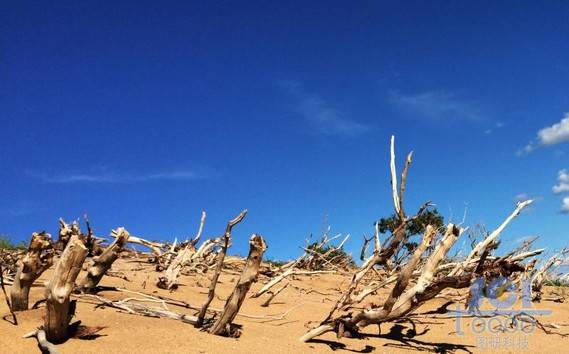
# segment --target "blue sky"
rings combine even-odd
[[[400,168],[407,151],[415,150],[415,159],[408,176],[407,211],[414,211],[423,201],[432,200],[449,220],[460,221],[468,205],[466,224],[496,227],[513,209],[517,198],[532,197],[538,201],[502,235],[507,246],[528,235],[541,235],[538,245],[555,249],[568,244],[569,180],[569,4],[560,1],[543,3],[514,1],[488,2],[289,2],[278,4],[251,1],[173,2],[22,2],[2,3],[0,10],[0,232],[19,240],[42,228],[56,235],[58,217],[72,219],[88,213],[97,233],[103,235],[119,225],[144,238],[171,240],[194,234],[203,209],[208,213],[205,236],[220,235],[227,220],[248,207],[250,215],[235,229],[233,252],[245,254],[250,233],[259,232],[268,239],[268,258],[294,258],[309,233],[319,234],[327,219],[334,231],[353,235],[346,248],[357,253],[363,233],[371,233],[374,219],[392,213],[388,167],[390,135],[395,134]]]

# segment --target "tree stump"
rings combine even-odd
[[[12,311],[23,311],[28,309],[29,290],[36,279],[47,269],[53,264],[53,257],[51,236],[43,231],[39,233],[33,233],[27,253],[17,262],[17,270],[11,290],[10,294],[12,307]]]
[[[267,247],[266,243],[261,236],[254,234],[250,240],[250,249],[246,264],[239,280],[232,293],[228,299],[222,312],[215,323],[209,330],[210,333],[218,335],[232,335],[230,326],[238,312],[252,284],[257,278],[263,254]]]
[[[93,260],[87,271],[87,273],[80,283],[80,287],[81,291],[90,292],[96,287],[106,273],[111,267],[113,263],[119,256],[123,248],[127,243],[130,235],[127,230],[121,227],[113,231],[117,236],[113,243],[106,248],[101,255],[93,257]]]
[[[46,286],[46,302],[47,306],[44,327],[48,341],[54,343],[63,343],[68,337],[68,325],[74,313],[74,308],[70,300],[70,295],[74,287],[75,281],[81,269],[88,252],[88,250],[80,239],[78,235],[73,235],[69,240],[54,271],[52,278]]]

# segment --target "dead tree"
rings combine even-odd
[[[163,255],[163,251],[167,246],[166,244],[150,241],[147,240],[137,236],[130,235],[128,241],[129,243],[133,243],[141,245],[151,249],[151,250],[153,254],[156,258],[157,259]],[[111,237],[115,237],[116,238],[117,236],[111,233]]]
[[[327,273],[333,273],[339,270],[345,270],[354,265],[352,257],[343,251],[343,246],[348,239],[350,235],[346,235],[338,245],[335,246],[330,243],[341,236],[341,234],[332,237],[328,237],[329,227],[318,242],[311,243],[307,240],[307,246],[303,247],[304,253],[296,259],[280,267],[277,274],[273,277],[258,291],[249,296],[255,298],[260,296],[268,292],[274,287],[289,277],[295,275],[309,275]]]
[[[69,240],[54,271],[52,278],[46,286],[46,311],[44,327],[48,341],[54,343],[61,343],[68,339],[69,334],[68,329],[69,323],[74,314],[75,302],[70,302],[70,295],[74,287],[76,278],[81,270],[88,251],[83,242],[79,239],[79,235],[73,235]]]
[[[84,214],[84,219],[87,230],[87,234],[84,237],[84,242],[89,252],[87,257],[93,257],[101,255],[103,253],[103,249],[100,244],[104,240],[95,236],[88,217],[87,214]]]
[[[243,220],[247,214],[247,210],[243,210],[237,217],[229,221],[226,228],[224,235],[222,236],[223,240],[223,244],[217,256],[217,262],[214,274],[211,281],[208,293],[208,297],[206,301],[203,305],[198,316],[197,322],[195,326],[198,328],[203,326],[205,316],[208,308],[215,295],[215,289],[223,266],[223,262],[231,239],[231,232],[232,228]]]
[[[261,261],[264,253],[267,247],[265,242],[261,236],[254,234],[250,240],[250,249],[244,269],[239,280],[232,293],[227,300],[223,311],[217,319],[215,323],[209,330],[210,333],[218,335],[224,335],[237,337],[240,334],[231,328],[231,324],[239,311],[252,284],[257,278]]]
[[[104,275],[111,267],[113,263],[119,256],[127,242],[130,235],[126,229],[121,227],[116,230],[112,230],[112,234],[116,236],[115,240],[104,250],[102,254],[93,258],[85,276],[80,283],[79,289],[84,292],[91,292],[99,283]]]
[[[401,177],[401,184],[398,190],[395,165],[394,138],[391,138],[391,180],[393,201],[398,223],[382,248],[376,226],[374,252],[353,276],[351,282],[340,298],[335,304],[326,318],[316,327],[301,337],[301,341],[308,341],[327,332],[336,332],[338,337],[358,334],[362,328],[371,324],[379,324],[403,318],[422,305],[448,288],[460,289],[469,287],[472,281],[479,276],[486,282],[498,276],[508,276],[516,272],[523,272],[526,268],[520,262],[544,251],[540,250],[518,254],[509,254],[503,257],[494,257],[489,254],[497,246],[497,238],[505,228],[531,201],[519,203],[513,213],[493,232],[475,246],[472,251],[463,261],[443,264],[447,253],[464,230],[450,223],[437,243],[437,231],[430,225],[426,228],[422,241],[413,252],[401,258],[394,259],[402,246],[408,240],[407,225],[414,217],[408,217],[403,208],[403,198],[408,170],[411,160],[412,154],[408,155]],[[370,307],[363,310],[357,310],[363,298],[376,293],[380,288],[395,283],[385,301],[373,301]],[[386,271],[379,283],[367,288],[361,289],[360,285],[365,276],[377,266],[383,267]],[[425,204],[419,211],[418,216],[429,204]]]
[[[563,249],[560,253],[555,255],[546,261],[541,268],[534,270],[531,280],[532,301],[537,302],[541,301],[542,293],[542,288],[544,283],[547,278],[547,274],[551,269],[556,267],[562,264],[564,260],[564,257],[569,251],[568,249]]]
[[[191,260],[191,256],[196,253],[195,246],[201,237],[206,218],[206,213],[202,211],[202,215],[199,228],[196,236],[190,241],[186,242],[186,245],[183,249],[179,250],[177,255],[168,266],[163,276],[160,276],[156,284],[159,288],[171,290],[177,288],[177,278],[184,265]]]
[[[59,220],[59,226],[58,239],[54,246],[57,251],[63,251],[70,239],[74,235],[81,235],[80,228],[78,222],[74,221],[70,224],[66,223],[61,217]]]
[[[0,287],[2,291],[5,298],[5,301],[12,317],[13,323],[13,324],[17,326],[18,324],[17,318],[14,312],[13,307],[11,304],[10,299],[9,299],[5,288],[3,270],[2,264],[0,261]]]
[[[35,280],[37,280],[41,274],[51,266],[53,262],[53,247],[50,235],[44,232],[33,233],[27,252],[17,263],[17,270],[12,287],[10,292],[12,308],[13,311],[23,311],[28,309],[28,302],[30,289]]]

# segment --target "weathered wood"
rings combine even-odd
[[[277,290],[273,292],[271,292],[269,297],[267,299],[263,304],[260,305],[263,307],[268,307],[272,300],[288,287],[291,283],[289,282]]]
[[[218,255],[216,267],[215,272],[211,281],[208,293],[208,297],[206,301],[203,305],[199,314],[197,322],[195,325],[198,328],[202,326],[204,321],[205,315],[209,306],[215,295],[215,289],[220,275],[222,270],[224,260],[231,237],[231,231],[233,227],[243,220],[247,213],[247,210],[243,210],[237,217],[229,221],[226,227],[225,232],[223,236],[223,244],[221,249]]]
[[[163,249],[167,246],[166,245],[161,243],[150,241],[147,240],[136,236],[130,235],[128,241],[129,243],[133,243],[141,245],[151,249],[153,254],[157,257],[161,257],[163,253]],[[111,234],[111,238],[112,237],[116,238],[118,236],[114,234]]]
[[[6,292],[5,287],[3,273],[3,268],[1,262],[0,263],[0,286],[2,290],[7,305],[12,317],[14,323],[13,324],[17,326],[18,324],[17,318],[14,312],[13,308]]]
[[[50,235],[44,232],[33,233],[27,252],[17,263],[17,270],[12,287],[10,292],[12,308],[13,311],[23,311],[28,309],[28,301],[30,288],[36,279],[53,264],[53,247]]]
[[[231,324],[242,305],[251,285],[257,278],[263,254],[267,246],[261,235],[254,234],[250,240],[250,249],[246,264],[241,276],[232,293],[227,300],[223,311],[209,331],[211,334],[232,336]]]
[[[37,340],[40,348],[44,354],[58,354],[58,351],[56,346],[52,343],[51,343],[47,340],[45,331],[43,329],[39,329],[32,332],[26,334],[21,338],[30,338],[35,337]]]
[[[531,283],[532,301],[537,302],[541,300],[542,295],[542,291],[543,284],[546,279],[546,275],[549,270],[553,267],[560,265],[564,260],[556,255],[548,259],[546,263],[539,269],[534,271],[534,273],[531,278]]]
[[[373,255],[366,260],[359,270],[353,276],[349,286],[320,325],[301,337],[301,341],[308,341],[327,332],[336,332],[339,339],[346,334],[356,334],[367,325],[393,321],[404,318],[423,304],[438,295],[447,288],[461,289],[469,287],[476,276],[488,281],[498,276],[509,276],[514,273],[526,272],[527,268],[518,262],[544,251],[539,250],[518,254],[514,252],[502,257],[491,256],[490,252],[494,249],[500,234],[504,229],[531,201],[526,201],[518,204],[514,212],[494,232],[473,248],[472,252],[462,261],[443,264],[447,253],[464,230],[452,224],[448,225],[445,233],[432,252],[428,254],[429,244],[437,232],[432,226],[427,226],[422,243],[411,253],[402,258],[406,263],[402,264],[397,260],[397,252],[408,239],[407,224],[422,213],[429,204],[422,206],[416,216],[410,218],[405,216],[402,203],[405,190],[406,178],[412,155],[409,155],[402,175],[400,194],[397,193],[394,146],[394,139],[392,136],[390,153],[391,185],[393,201],[398,219],[397,225],[393,229],[392,234],[381,250],[376,246]],[[381,288],[396,281],[389,296],[381,305],[374,301],[362,310],[356,310],[362,307],[361,301]],[[388,272],[380,276],[379,282],[373,285],[369,285],[361,291],[356,291],[363,277],[377,266],[384,266]],[[399,267],[393,268],[393,263]]]
[[[73,235],[68,242],[66,247],[62,254],[60,259],[55,268],[52,278],[46,286],[46,312],[44,326],[46,333],[47,341],[54,343],[61,343],[68,339],[68,326],[74,312],[74,306],[72,306],[70,299],[70,295],[74,287],[75,281],[81,269],[88,252],[88,250],[80,239],[78,235]]]
[[[59,220],[59,226],[58,239],[54,246],[55,249],[59,251],[63,251],[70,239],[74,235],[81,235],[79,224],[75,220],[70,224],[66,223],[61,217]]]
[[[177,288],[177,278],[184,265],[190,260],[192,255],[196,253],[194,245],[199,241],[202,233],[206,218],[206,213],[202,211],[202,215],[199,228],[197,234],[192,241],[188,241],[185,247],[179,251],[175,258],[172,261],[164,273],[164,275],[159,277],[156,285],[160,288],[169,290]]]
[[[119,256],[127,242],[130,235],[126,229],[121,227],[111,232],[116,235],[115,241],[105,249],[101,255],[93,257],[92,262],[89,267],[85,276],[80,283],[79,289],[84,292],[91,292],[99,283],[104,275],[111,267],[113,263]]]

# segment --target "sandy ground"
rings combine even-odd
[[[556,335],[548,335],[537,329],[528,334],[518,330],[513,333],[492,333],[473,328],[471,319],[463,319],[460,323],[464,335],[456,334],[456,318],[438,318],[445,315],[425,315],[415,321],[415,330],[410,323],[383,324],[379,335],[377,326],[366,327],[366,339],[336,338],[334,334],[327,334],[310,343],[302,343],[297,339],[306,332],[310,321],[316,323],[326,315],[339,294],[337,289],[345,287],[349,280],[346,276],[327,274],[316,276],[301,276],[294,279],[289,287],[279,295],[269,307],[260,307],[265,298],[247,298],[240,313],[253,316],[280,315],[293,308],[282,320],[237,316],[236,323],[242,325],[242,336],[237,339],[210,335],[182,322],[170,319],[152,318],[118,312],[112,308],[97,308],[85,299],[79,299],[75,319],[88,326],[105,326],[99,337],[89,340],[72,339],[58,346],[60,353],[315,353],[347,352],[366,353],[370,352],[397,353],[412,351],[443,352],[556,353],[569,353],[569,338]],[[123,259],[116,262],[113,269],[127,273],[129,281],[112,277],[104,277],[101,285],[122,287],[151,294],[157,294],[181,300],[199,306],[205,300],[209,281],[203,276],[181,276],[181,287],[172,293],[157,288],[154,284],[158,273],[154,272],[151,266]],[[0,313],[4,318],[0,323],[0,353],[34,353],[39,352],[35,339],[22,339],[22,335],[33,330],[42,324],[45,307],[18,313],[19,327],[7,321],[8,309],[3,298],[0,304]],[[569,305],[545,301],[533,308],[552,310],[551,315],[539,317],[543,323],[569,324]],[[222,308],[225,299],[233,288],[238,275],[224,274],[218,287],[217,297],[211,307]],[[51,275],[48,270],[33,288],[30,297],[31,304],[43,298],[43,282]],[[114,300],[135,296],[119,292],[103,291],[98,294]],[[416,312],[422,313],[433,310],[445,303],[445,299],[436,299]],[[196,312],[184,308],[168,305],[170,310],[191,314]],[[569,334],[569,326],[561,326],[559,331]],[[259,290],[264,279],[252,287]],[[547,293],[559,289],[548,288]]]

